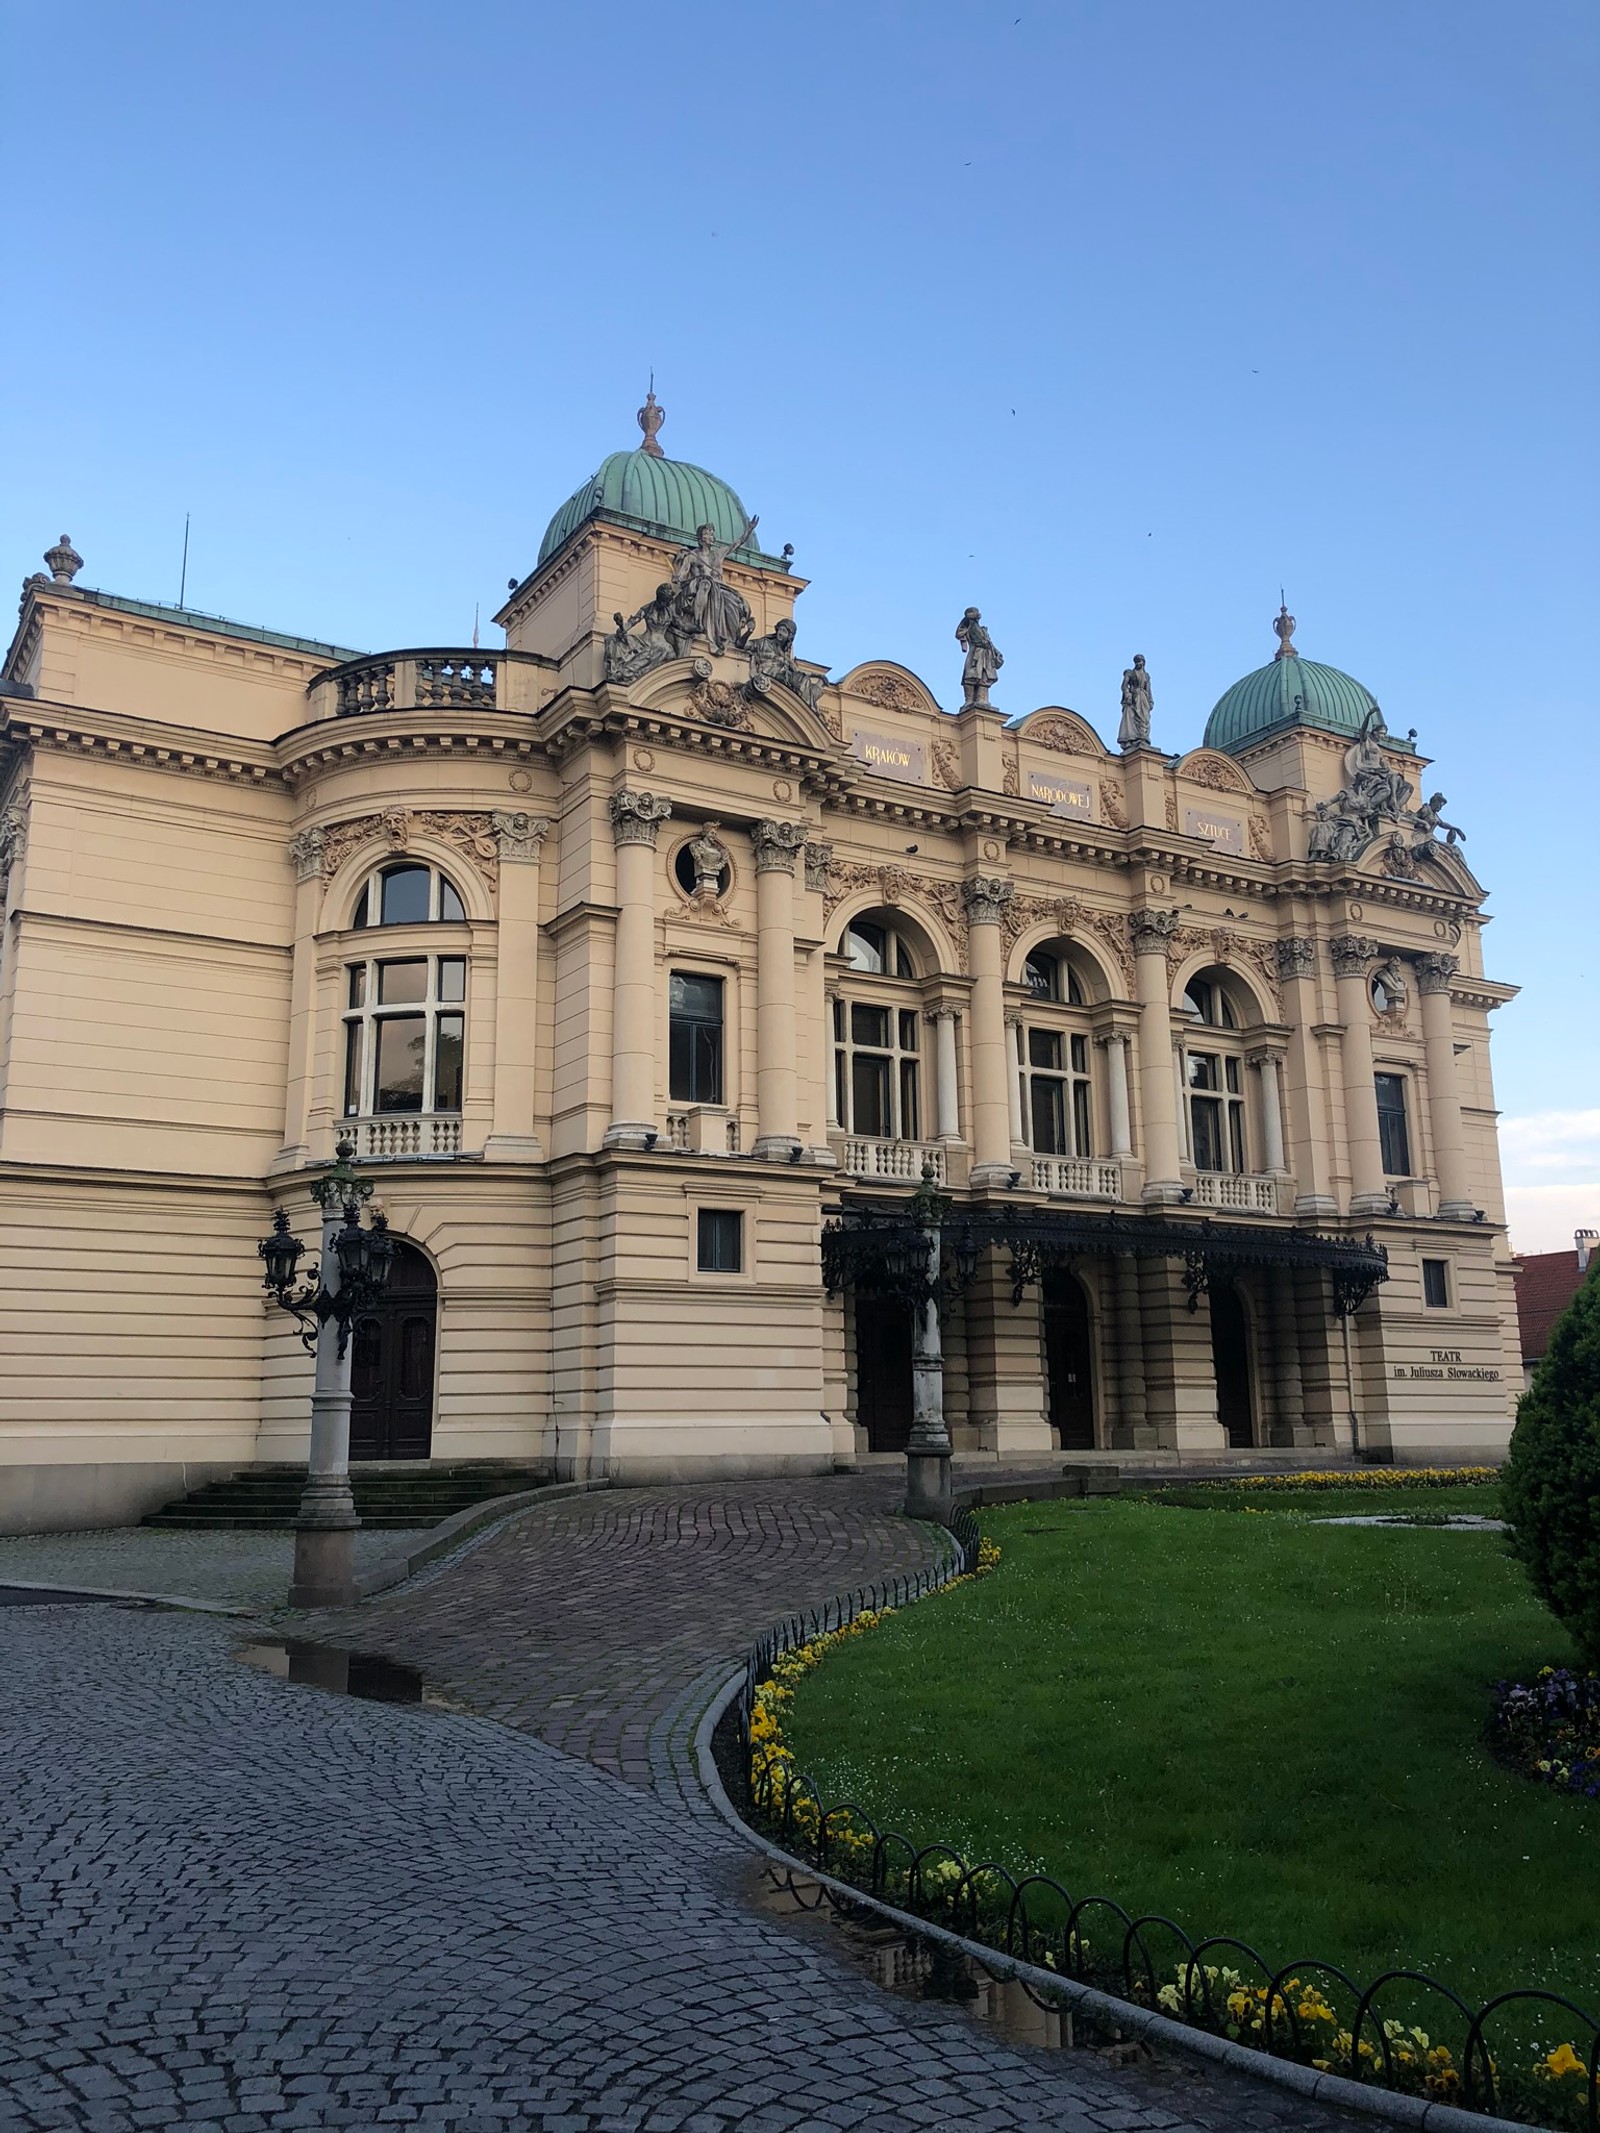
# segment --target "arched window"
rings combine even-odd
[[[921,1000],[917,952],[888,917],[854,919],[840,939],[839,951],[848,961],[851,977],[846,994],[833,1002],[835,1101],[838,1120],[845,1132],[862,1138],[918,1141],[923,1131],[923,1083],[921,1059]]]
[[[1242,1042],[1237,1033],[1244,1017],[1222,977],[1213,971],[1191,979],[1184,993],[1184,1008],[1191,1026],[1182,1057],[1190,1155],[1195,1170],[1214,1173],[1243,1173],[1249,1170]]]
[[[1085,985],[1064,946],[1039,946],[1027,956],[1023,972],[1031,996],[1018,1033],[1024,1135],[1037,1154],[1087,1158],[1096,1152],[1091,1067],[1091,1030],[1084,1010],[1089,1002]]]
[[[437,868],[410,860],[390,864],[374,872],[358,895],[350,926],[356,928],[434,922],[464,922],[466,914],[462,899],[449,878]]]

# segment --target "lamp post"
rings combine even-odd
[[[304,1244],[291,1234],[287,1210],[276,1211],[273,1234],[257,1245],[265,1267],[264,1288],[299,1321],[301,1343],[315,1358],[308,1473],[296,1524],[295,1562],[288,1603],[295,1608],[343,1605],[353,1601],[353,1535],[359,1524],[348,1479],[351,1390],[350,1340],[354,1317],[376,1300],[386,1285],[396,1249],[381,1213],[363,1228],[359,1211],[374,1187],[354,1170],[355,1143],[345,1138],[337,1144],[335,1166],[312,1186],[309,1194],[322,1213],[320,1261],[298,1288],[294,1283]]]
[[[948,1525],[952,1512],[952,1447],[944,1412],[942,1345],[939,1312],[941,1265],[941,1224],[948,1203],[937,1190],[932,1164],[924,1164],[921,1183],[910,1204],[914,1235],[907,1240],[907,1265],[903,1271],[912,1311],[912,1423],[907,1446],[907,1515]]]

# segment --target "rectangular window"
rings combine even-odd
[[[359,1020],[346,1023],[345,1034],[344,1108],[346,1117],[360,1116],[362,1105],[363,1025]]]
[[[466,966],[465,958],[451,958],[439,959],[437,997],[441,1002],[452,1003],[461,1002],[465,1000]]]
[[[889,1009],[858,1002],[851,1005],[851,1039],[854,1045],[874,1047],[887,1050],[891,1044]]]
[[[1081,1035],[1072,1035],[1070,1045],[1071,1068],[1074,1074],[1087,1075],[1089,1070],[1088,1059],[1087,1038]]]
[[[1408,1176],[1412,1174],[1406,1109],[1405,1076],[1389,1073],[1379,1073],[1374,1076],[1383,1167],[1387,1176]]]
[[[426,1018],[421,1015],[390,1015],[376,1021],[377,1053],[373,1107],[376,1113],[419,1112],[423,1107]]]
[[[1191,1114],[1193,1141],[1193,1161],[1196,1170],[1216,1172],[1224,1170],[1223,1105],[1217,1098],[1197,1096],[1191,1099]]]
[[[742,1269],[742,1213],[735,1211],[701,1208],[697,1215],[697,1266],[700,1271],[738,1274]]]
[[[669,981],[669,1089],[672,1100],[719,1105],[723,1100],[723,982],[719,979],[674,972]]]
[[[852,1125],[855,1133],[869,1137],[892,1138],[890,1103],[890,1062],[887,1056],[857,1051],[852,1057]]]
[[[1423,1301],[1428,1308],[1449,1309],[1449,1292],[1448,1261],[1424,1258],[1422,1262]]]
[[[920,1114],[917,1061],[912,1058],[902,1058],[900,1062],[900,1107],[899,1138],[915,1141],[920,1138]]]
[[[419,1003],[427,997],[428,963],[426,959],[378,963],[377,968],[377,1001],[380,1006]]]
[[[1028,1048],[1030,1065],[1047,1070],[1061,1071],[1063,1066],[1063,1035],[1058,1031],[1030,1027],[1028,1034]]]
[[[1087,1079],[1074,1081],[1072,1092],[1075,1136],[1075,1153],[1082,1158],[1093,1154],[1090,1100],[1090,1085]]]
[[[464,1047],[464,1018],[458,1014],[446,1014],[437,1017],[435,1037],[434,1078],[434,1110],[448,1112],[461,1109]]]
[[[1071,1152],[1066,1142],[1066,1118],[1063,1081],[1047,1076],[1033,1076],[1031,1080],[1032,1146],[1040,1154],[1066,1154]]]
[[[350,1009],[358,1009],[365,1005],[367,969],[365,963],[348,966],[348,995],[347,1004]]]
[[[1216,1090],[1219,1085],[1217,1056],[1190,1052],[1188,1056],[1188,1077],[1190,1089],[1203,1090]]]
[[[901,1010],[898,1015],[899,1049],[903,1052],[915,1053],[918,1047],[917,1012],[913,1010]]]

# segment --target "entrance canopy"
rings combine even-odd
[[[1326,1271],[1331,1280],[1333,1314],[1347,1317],[1388,1277],[1388,1251],[1368,1233],[1364,1240],[1332,1238],[1308,1231],[1168,1216],[1109,1215],[1059,1208],[980,1207],[958,1209],[943,1195],[921,1191],[910,1200],[887,1206],[881,1201],[843,1200],[839,1216],[824,1227],[821,1246],[825,1287],[830,1294],[845,1288],[867,1288],[925,1298],[929,1288],[929,1241],[938,1233],[938,1287],[949,1292],[967,1286],[985,1249],[1008,1251],[1014,1303],[1047,1267],[1069,1265],[1079,1258],[1117,1254],[1182,1259],[1190,1309],[1195,1310],[1212,1277],[1253,1266]]]

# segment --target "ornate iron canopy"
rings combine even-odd
[[[947,1298],[969,1283],[986,1249],[1008,1252],[1014,1304],[1047,1267],[1069,1265],[1076,1259],[1122,1253],[1182,1260],[1191,1311],[1214,1276],[1250,1266],[1317,1269],[1330,1275],[1334,1316],[1349,1316],[1388,1277],[1388,1252],[1368,1233],[1364,1239],[1344,1239],[1265,1225],[1138,1215],[1103,1215],[1069,1209],[998,1206],[956,1210],[945,1200],[940,1213],[941,1293]],[[898,1203],[844,1200],[839,1216],[824,1226],[821,1248],[824,1282],[828,1293],[862,1287],[917,1303],[927,1299],[926,1213],[919,1198]]]

